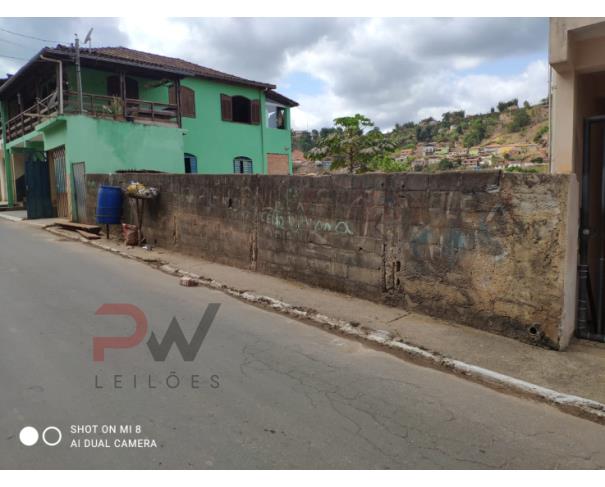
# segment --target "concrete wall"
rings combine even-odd
[[[203,258],[279,276],[456,321],[553,348],[564,348],[574,327],[562,309],[567,283],[564,266],[568,232],[565,226],[574,183],[569,175],[503,174],[497,172],[432,174],[392,174],[342,175],[323,177],[184,175],[144,174],[88,175],[87,214],[93,222],[99,184],[124,185],[133,178],[160,189],[160,197],[149,206],[144,232],[151,243]],[[133,222],[126,203],[125,220]]]

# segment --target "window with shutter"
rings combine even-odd
[[[233,119],[232,98],[227,95],[221,94],[220,101],[221,99],[221,114],[222,120],[227,121],[232,121]]]
[[[180,99],[181,107],[181,115],[185,117],[196,118],[195,105],[195,93],[192,89],[182,86],[180,87],[181,101]],[[176,104],[175,88],[173,84],[169,89],[169,104]]]
[[[181,96],[181,110],[182,116],[193,118],[195,118],[196,114],[195,109],[195,94],[193,90],[187,87],[181,86],[180,92]]]
[[[243,156],[239,156],[233,159],[233,172],[237,174],[253,174],[253,163],[251,159]]]
[[[232,96],[232,97],[222,94],[221,97],[221,108],[222,120],[250,124],[260,124],[260,100],[251,100],[248,98],[240,95]]]
[[[107,78],[107,95],[121,97],[120,82],[120,76],[116,75],[112,75]],[[136,79],[129,77],[125,77],[126,89],[126,98],[135,99],[139,99],[139,89],[138,82]]]
[[[185,173],[190,173],[194,174],[198,172],[197,165],[197,158],[195,155],[186,153],[184,158],[185,168]]]
[[[251,110],[250,123],[253,124],[258,125],[260,122],[260,101],[258,100],[252,100],[250,106],[251,106]]]
[[[246,98],[247,97],[237,95],[231,98],[232,104],[232,121],[237,122],[251,124],[251,104],[250,99]]]

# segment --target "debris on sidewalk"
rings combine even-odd
[[[188,287],[194,287],[198,285],[198,281],[190,277],[186,276],[180,278],[179,283],[181,286]]]
[[[79,230],[80,229],[76,230],[76,232],[83,237],[89,240],[97,240],[101,238],[100,235],[83,230]]]
[[[101,230],[101,227],[97,225],[92,225],[74,222],[71,222],[67,220],[60,220],[55,224],[65,229],[76,231],[81,230],[90,233],[99,234]]]

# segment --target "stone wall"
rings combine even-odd
[[[211,260],[295,280],[482,328],[543,346],[561,348],[568,342],[562,331],[567,209],[571,177],[566,175],[504,174],[497,172],[458,173],[450,172],[435,174],[378,174],[314,177],[264,176],[256,175],[88,174],[87,215],[93,223],[99,184],[126,186],[131,179],[160,188],[160,197],[146,211],[144,230],[149,242],[156,245]],[[127,200],[123,220],[134,222]]]

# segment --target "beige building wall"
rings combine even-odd
[[[550,131],[551,172],[576,175],[576,190],[571,192],[567,210],[568,214],[564,308],[561,324],[561,333],[565,341],[569,341],[575,330],[577,281],[578,236],[580,212],[583,136],[583,122],[586,117],[605,114],[605,18],[550,18],[549,63],[551,68]],[[592,168],[590,181],[591,206],[598,210],[602,163],[600,161],[602,147],[597,143],[592,147],[591,162]],[[593,246],[589,251],[589,258],[593,272],[597,249]],[[600,213],[594,210],[592,217],[597,219]],[[601,225],[596,221],[591,221],[591,227]],[[595,126],[594,141],[598,140],[596,130]]]

